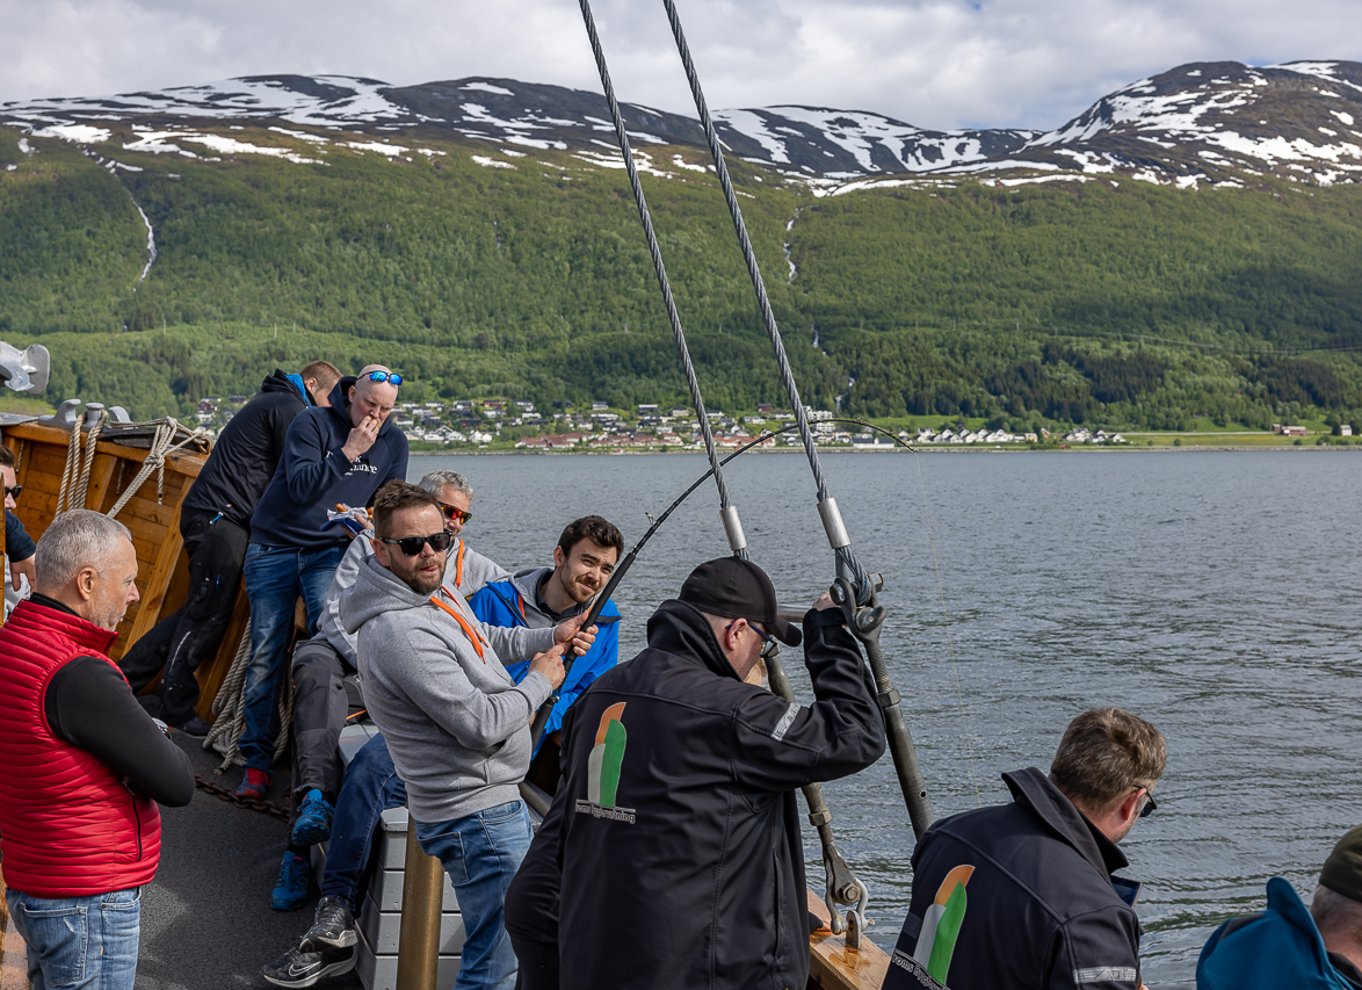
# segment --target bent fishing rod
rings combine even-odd
[[[638,541],[617,564],[605,586],[597,593],[579,628],[587,629],[594,623],[642,549],[672,513],[716,472],[712,466],[689,486],[656,518]],[[553,708],[561,698],[560,689],[556,689],[537,712],[531,725],[532,748],[538,748]],[[751,449],[798,428],[798,423],[792,423],[778,429],[766,431],[744,444],[718,462],[721,467]],[[834,418],[832,422],[852,423],[884,435],[910,450],[914,449],[884,428],[852,418]],[[565,680],[577,656],[569,643],[564,652]]]

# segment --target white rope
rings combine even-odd
[[[70,438],[54,515],[58,515],[75,506],[67,504],[67,497],[80,460],[81,438],[81,422],[79,419],[73,424]]]
[[[184,429],[176,420],[168,417],[162,420],[131,424],[119,424],[121,430],[154,426],[154,434],[147,456],[138,472],[111,509],[106,514],[111,517],[116,517],[154,471],[157,479],[157,504],[162,504],[164,499],[164,469],[166,457],[190,444],[208,438],[204,430],[185,431],[186,435],[177,443],[171,443],[175,436]]]
[[[247,670],[252,656],[249,621],[230,668],[215,697],[212,706],[214,722],[203,743],[204,750],[214,750],[224,758],[217,771],[222,772],[245,763],[239,752],[239,742],[244,729],[244,702],[243,693]],[[287,748],[290,739],[293,709],[293,680],[286,669],[279,703],[280,731],[276,741],[274,759],[279,761]]]

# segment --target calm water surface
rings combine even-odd
[[[1000,771],[1048,763],[1068,718],[1086,706],[1125,705],[1160,725],[1171,755],[1156,815],[1139,823],[1123,846],[1140,881],[1146,979],[1151,987],[1190,988],[1196,955],[1210,930],[1227,916],[1259,909],[1267,876],[1283,874],[1308,895],[1321,862],[1339,835],[1362,819],[1357,797],[1362,735],[1355,594],[1362,537],[1353,522],[1362,455],[1346,452],[1120,452],[823,455],[823,468],[864,568],[884,574],[890,616],[882,639],[938,816],[1008,800]],[[657,514],[709,465],[700,455],[413,457],[411,474],[446,466],[465,472],[477,490],[468,540],[511,570],[546,562],[564,522],[597,511],[619,525],[631,547]],[[816,515],[814,486],[803,455],[748,454],[724,471],[755,559],[772,573],[783,601],[808,603],[832,578],[832,559]],[[841,850],[871,891],[872,939],[892,946],[909,901],[912,834],[888,754],[874,768],[828,788]],[[695,562],[727,553],[712,484],[699,489],[650,541],[619,590],[622,657],[642,648],[644,621],[660,598],[673,596]],[[807,676],[786,651],[799,693],[809,699]],[[811,849],[811,877],[821,890],[819,859]]]

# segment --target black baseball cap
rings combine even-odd
[[[1319,880],[1321,885],[1356,901],[1362,901],[1362,826],[1356,826],[1342,837],[1324,863]]]
[[[730,618],[743,618],[759,624],[786,646],[798,646],[803,638],[799,628],[779,616],[777,598],[772,582],[762,569],[750,561],[735,557],[724,557],[708,561],[695,568],[684,582],[679,595],[679,600],[709,614]]]

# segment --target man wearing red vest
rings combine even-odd
[[[159,861],[160,820],[157,802],[177,806],[189,803],[195,786],[187,757],[138,704],[125,678],[106,654],[129,605],[138,600],[136,555],[125,526],[99,513],[76,509],[57,517],[36,545],[36,585],[31,599],[21,602],[0,632],[0,854],[10,915],[27,945],[28,977],[33,987],[98,986],[103,990],[133,990],[137,963],[141,888],[153,878]]]

